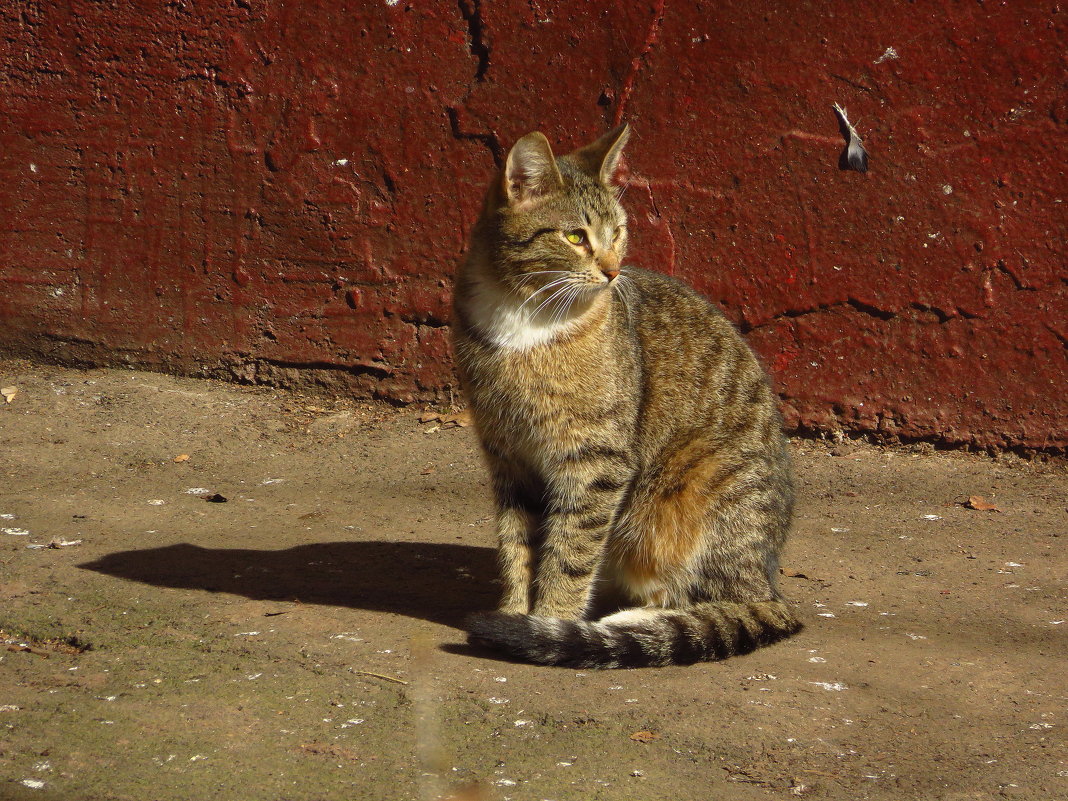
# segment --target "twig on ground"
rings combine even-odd
[[[407,680],[405,680],[369,671],[362,670],[350,669],[353,674],[362,675],[374,677],[404,685],[410,684]]]

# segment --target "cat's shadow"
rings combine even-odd
[[[467,613],[493,608],[498,592],[489,580],[497,574],[494,549],[469,545],[378,541],[340,542],[301,545],[281,550],[225,549],[205,548],[185,543],[156,548],[116,552],[78,566],[108,575],[162,587],[230,593],[258,600],[292,601],[395,613],[460,628]]]

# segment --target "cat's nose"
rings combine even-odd
[[[610,280],[614,279],[619,274],[620,269],[618,256],[615,253],[609,252],[603,254],[599,254],[597,258],[597,264],[601,272]]]

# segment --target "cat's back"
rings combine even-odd
[[[617,292],[636,330],[645,338],[652,342],[663,340],[672,344],[688,339],[698,345],[708,345],[721,338],[736,339],[738,335],[717,306],[686,283],[666,274],[643,268],[628,266],[621,273],[621,284]]]
[[[639,268],[627,267],[621,277],[623,282],[616,293],[624,312],[620,318],[638,340],[651,376],[660,376],[663,382],[680,373],[689,375],[709,369],[745,364],[753,359],[751,352],[737,331],[716,305],[685,283],[665,274]]]
[[[620,299],[628,332],[640,345],[643,383],[643,417],[647,435],[657,440],[655,429],[662,429],[663,437],[695,427],[721,429],[725,441],[733,440],[740,446],[748,424],[762,420],[760,439],[779,436],[780,421],[776,400],[763,367],[737,330],[714,304],[685,283],[664,274],[628,266],[621,276]]]

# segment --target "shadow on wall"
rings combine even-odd
[[[204,548],[188,544],[118,552],[78,566],[84,569],[156,586],[229,593],[257,600],[298,601],[302,603],[339,606],[406,615],[458,628],[468,613],[495,607],[498,590],[486,579],[497,572],[494,549],[474,546],[399,542],[334,542],[305,545],[274,551]]]

